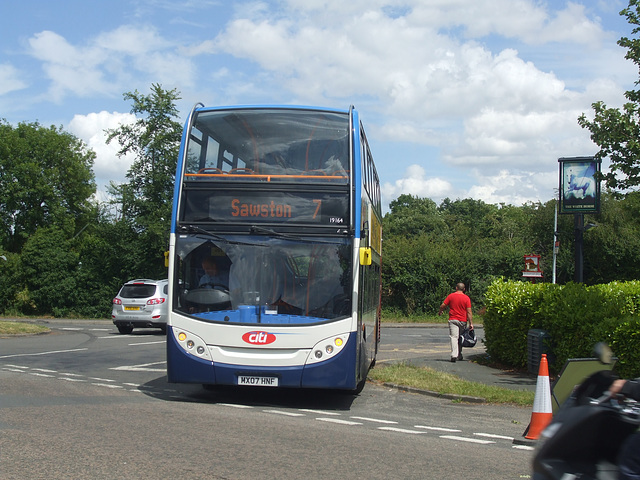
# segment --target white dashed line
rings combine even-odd
[[[418,425],[413,426],[417,428],[436,431],[447,432],[453,433],[457,433],[461,432],[461,430],[448,428],[441,427],[437,427]]]
[[[217,405],[235,408],[244,409],[250,409],[254,408],[254,407],[246,405],[236,404],[222,403],[218,403]]]
[[[441,438],[460,441],[472,443],[485,444],[493,444],[496,442],[485,440],[474,439],[472,438],[459,436],[449,435],[443,435],[439,437]]]
[[[132,365],[128,365],[117,367],[111,367],[110,370],[125,371],[148,372],[166,372],[166,366],[163,368],[150,368],[157,365],[166,365],[165,361],[161,362],[155,362],[146,364]]]
[[[530,446],[526,445],[512,445],[512,448],[515,449],[522,450],[531,451],[535,450],[535,447]]]
[[[390,431],[399,433],[403,433],[417,435],[424,434],[425,432],[418,431],[395,427],[378,427],[378,430]]]
[[[277,410],[262,410],[266,413],[270,413],[287,416],[296,417],[305,416],[305,415],[301,413],[289,412]]]
[[[502,439],[512,441],[515,439],[513,437],[498,435],[494,434],[480,433],[474,433],[473,435],[490,438],[498,439]]]
[[[96,386],[105,387],[113,389],[122,389],[125,388],[120,385],[108,384],[96,383],[92,383],[92,385]]]
[[[385,420],[374,418],[355,416],[351,416],[350,418],[357,420],[361,420],[370,422],[386,424],[396,424],[399,423],[395,421]]]
[[[362,423],[345,420],[338,419],[334,418],[324,418],[320,417],[315,420],[331,423],[354,426],[357,425],[362,425]]]
[[[329,412],[320,410],[308,409],[299,409],[300,411],[309,413],[325,415],[334,416],[339,416],[340,414],[336,412]]]
[[[82,348],[80,349],[63,350],[55,351],[41,352],[37,353],[17,354],[0,356],[0,359],[5,358],[27,357],[30,356],[41,356],[62,353],[69,353],[74,352],[85,351],[89,348]]]

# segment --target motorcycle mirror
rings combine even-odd
[[[601,363],[606,364],[611,364],[613,355],[611,348],[604,342],[600,342],[595,345],[594,349],[596,357],[598,358]]]

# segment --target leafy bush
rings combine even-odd
[[[516,367],[527,366],[527,337],[529,329],[542,329],[550,335],[551,341],[550,370],[559,372],[567,359],[588,357],[592,356],[593,346],[600,341],[608,342],[619,359],[617,370],[621,376],[640,376],[640,350],[636,347],[640,336],[640,282],[613,282],[609,284],[589,286],[583,284],[571,283],[562,286],[551,284],[536,284],[498,279],[489,286],[485,298],[486,312],[483,319],[487,351],[494,359]]]

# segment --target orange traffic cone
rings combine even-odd
[[[550,384],[546,354],[542,354],[539,369],[539,373],[537,378],[536,391],[534,401],[533,410],[530,423],[523,435],[526,439],[537,440],[540,434],[550,422],[552,418],[552,410]]]

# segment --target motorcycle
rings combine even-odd
[[[562,406],[546,429],[542,432],[533,462],[533,480],[616,480],[618,476],[618,457],[620,449],[626,438],[637,430],[640,425],[640,403],[620,395],[612,397],[607,390],[616,378],[609,370],[603,370],[591,375],[576,388]],[[603,363],[611,359],[610,350],[605,345],[598,345],[597,350]]]

